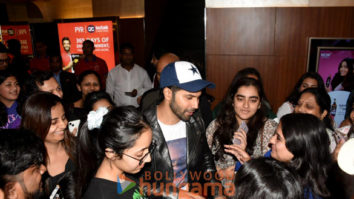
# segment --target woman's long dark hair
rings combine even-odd
[[[333,91],[341,82],[344,89],[345,90],[350,91],[354,88],[350,88],[353,84],[353,83],[349,81],[353,81],[353,59],[349,58],[345,58],[340,62],[338,67],[338,71],[333,78],[331,83],[332,89]],[[347,64],[348,72],[346,76],[341,76],[340,73],[340,69],[343,62],[346,62]]]
[[[113,109],[103,117],[101,127],[92,130],[88,130],[88,123],[86,122],[81,128],[78,136],[79,142],[77,146],[78,150],[78,162],[77,164],[79,169],[77,179],[77,193],[79,197],[84,194],[88,186],[90,179],[93,178],[98,168],[105,156],[105,149],[108,148],[112,149],[120,158],[124,150],[134,146],[135,142],[144,131],[145,130],[150,128],[141,114],[133,106],[122,106]]]
[[[315,79],[316,80],[318,85],[317,88],[324,89],[325,89],[325,86],[322,78],[318,73],[314,72],[308,72],[304,74],[303,74],[297,82],[294,88],[290,94],[286,99],[287,102],[288,100],[291,104],[295,105],[297,103],[297,99],[300,92],[299,90],[304,80],[307,78]]]
[[[60,104],[64,107],[61,99],[57,96],[53,94],[46,92],[39,92],[30,96],[26,101],[23,108],[22,112],[22,116],[21,127],[32,131],[44,141],[48,134],[51,124],[51,109],[58,104]],[[64,134],[64,138],[63,142],[66,152],[71,160],[75,160],[76,155],[75,151],[75,138],[70,134],[67,129]]]
[[[213,141],[212,145],[219,145],[219,146],[215,155],[215,160],[223,159],[224,149],[224,144],[232,144],[234,132],[238,129],[239,125],[236,119],[236,114],[233,105],[234,101],[234,97],[240,87],[245,86],[252,86],[256,88],[258,92],[260,102],[262,101],[264,94],[259,81],[252,78],[241,78],[230,88],[228,94],[224,100],[225,103],[220,113],[216,119],[218,127],[214,134]],[[263,128],[266,118],[264,114],[264,106],[262,102],[261,104],[261,108],[258,109],[254,116],[249,119],[247,123],[249,130],[247,134],[247,145],[246,150],[251,156],[253,153],[253,151],[259,131]]]
[[[86,76],[92,74],[96,76],[98,80],[100,87],[101,88],[102,88],[101,81],[99,74],[95,71],[91,70],[86,70],[82,72],[78,77],[78,83],[80,86],[82,82]]]
[[[228,95],[229,94],[231,90],[230,89],[234,87],[237,82],[238,81],[243,78],[245,78],[249,76],[249,75],[253,75],[257,77],[257,79],[260,83],[260,87],[262,92],[263,92],[263,96],[262,103],[266,102],[265,107],[264,105],[265,110],[264,110],[266,114],[267,111],[267,103],[270,106],[268,107],[271,111],[272,108],[269,103],[269,100],[268,100],[264,91],[262,78],[258,70],[254,68],[250,67],[248,67],[238,71],[238,72],[234,77],[231,83],[226,95]]]
[[[322,113],[326,110],[327,111],[327,115],[323,118],[323,121],[328,129],[330,129],[333,131],[334,129],[332,124],[333,124],[332,120],[330,116],[331,101],[330,97],[326,91],[325,89],[315,88],[307,88],[300,93],[297,100],[296,101],[298,101],[304,93],[308,93],[312,94],[315,98],[316,103],[317,103],[320,108],[321,113]],[[298,104],[297,102],[295,103]]]
[[[283,134],[286,141],[286,148],[294,155],[293,159],[288,163],[290,167],[296,170],[301,179],[301,182],[304,188],[307,189],[317,195],[323,197],[328,197],[330,194],[326,186],[326,182],[328,175],[328,170],[331,164],[331,156],[329,150],[329,138],[326,132],[326,127],[323,122],[313,115],[307,114],[297,113],[295,114],[289,114],[282,117],[280,122]]]
[[[104,91],[95,91],[88,94],[87,95],[84,102],[84,109],[88,112],[92,110],[93,110],[93,105],[98,101],[104,99],[108,101],[112,106],[115,106],[115,104],[112,100],[109,94]]]
[[[297,176],[294,171],[288,169],[287,165],[281,162],[269,158],[259,157],[261,158],[252,159],[244,164],[236,174],[235,183],[235,191],[236,191],[234,199],[258,199],[262,198],[267,199],[303,199],[304,197],[303,189]]]

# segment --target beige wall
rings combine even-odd
[[[207,9],[208,8],[224,8],[251,7],[327,7],[348,6],[354,6],[354,1],[352,0],[205,0]]]

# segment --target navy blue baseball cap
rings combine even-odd
[[[205,88],[215,88],[215,84],[211,82],[202,79],[201,75],[199,71],[195,65],[189,62],[183,61],[179,61],[168,64],[161,73],[160,82],[160,88],[162,88],[170,86],[175,86],[187,91],[192,92],[196,92],[200,91]]]

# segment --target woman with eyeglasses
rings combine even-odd
[[[89,113],[87,122],[84,124],[79,133],[78,158],[79,174],[77,178],[77,192],[82,194],[84,199],[93,199],[114,198],[118,197],[127,198],[142,198],[144,194],[140,192],[138,181],[131,174],[136,174],[143,168],[146,163],[151,161],[150,153],[154,150],[154,144],[152,144],[152,133],[151,129],[142,116],[134,107],[123,107],[115,108],[109,112],[106,108],[102,107],[95,111]],[[129,183],[133,183],[131,188],[125,188]]]

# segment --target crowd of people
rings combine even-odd
[[[0,42],[0,198],[82,198],[87,199],[130,198],[134,199],[161,198],[201,199],[205,198],[226,199],[266,198],[273,199],[287,198],[291,199],[354,198],[354,158],[353,154],[354,126],[354,104],[349,96],[347,117],[341,126],[336,126],[331,115],[331,100],[327,92],[328,88],[318,73],[308,72],[301,76],[293,90],[275,114],[266,96],[260,72],[253,68],[241,69],[234,77],[223,100],[212,110],[205,88],[215,88],[216,84],[203,79],[198,67],[171,52],[154,55],[153,63],[157,69],[152,82],[145,69],[134,62],[134,47],[128,43],[120,46],[120,64],[108,72],[105,61],[94,55],[94,43],[88,40],[83,43],[83,58],[76,64],[63,62],[60,55],[40,56],[49,62],[34,60],[31,65],[26,65],[23,60],[15,61],[10,59],[10,51]],[[345,64],[341,63],[331,88],[348,87],[353,76],[353,63],[345,60]],[[345,76],[341,75],[344,66],[347,70]],[[69,41],[63,38],[63,45]]]

